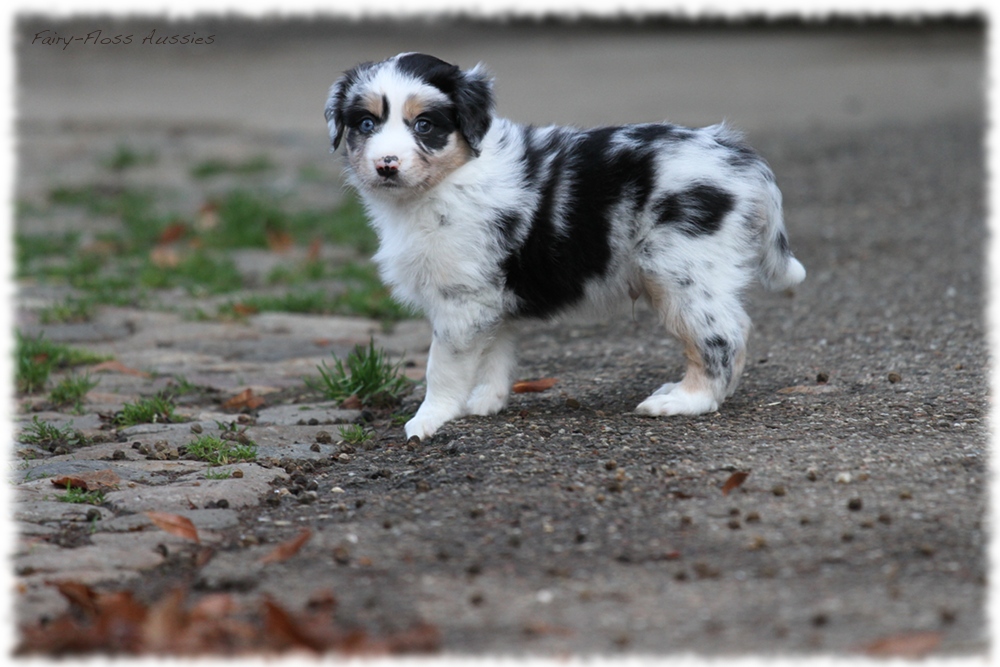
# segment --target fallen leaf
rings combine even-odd
[[[166,227],[161,233],[158,240],[159,244],[169,244],[178,241],[186,235],[188,228],[186,224],[182,222],[174,222]]]
[[[90,491],[104,489],[114,489],[118,487],[121,482],[121,478],[111,469],[83,472],[72,475],[63,476],[52,479],[52,484],[61,488],[71,487],[86,491]]]
[[[151,263],[158,268],[165,269],[173,269],[180,265],[182,259],[181,254],[175,246],[171,245],[158,245],[151,250],[149,258]]]
[[[232,305],[232,309],[235,314],[239,316],[248,316],[256,314],[259,312],[258,307],[252,305],[241,303],[236,303]]]
[[[569,636],[574,634],[572,629],[560,626],[556,626],[545,622],[530,622],[523,628],[524,634],[531,636]]]
[[[361,409],[363,405],[360,399],[355,395],[351,395],[344,399],[340,404],[342,408],[347,409]]]
[[[308,527],[301,530],[298,536],[280,544],[268,554],[259,560],[260,563],[267,563],[282,562],[294,556],[312,536],[312,531]]]
[[[312,240],[309,246],[306,257],[306,261],[309,263],[314,263],[319,261],[321,257],[322,243],[322,238],[317,237]]]
[[[220,220],[218,212],[219,208],[217,204],[213,202],[208,202],[200,207],[196,225],[199,231],[208,231],[213,229],[218,225]]]
[[[302,631],[299,624],[281,607],[269,599],[265,598],[263,603],[264,609],[264,622],[265,630],[271,637],[286,645],[281,648],[304,648],[318,653],[323,651],[323,646],[321,642]]]
[[[279,253],[285,253],[293,246],[294,240],[288,232],[268,230],[266,233],[267,243],[271,251]]]
[[[825,384],[820,384],[816,385],[799,385],[787,387],[777,390],[778,394],[817,394],[832,393],[838,391],[838,387]]]
[[[94,372],[103,372],[118,373],[140,377],[149,378],[150,374],[127,366],[116,360],[111,360],[99,363],[89,369]]]
[[[862,652],[872,656],[885,657],[899,657],[907,659],[916,659],[921,658],[938,647],[942,638],[942,633],[934,631],[904,633],[881,638],[862,646]]]
[[[122,656],[155,655],[195,656],[201,655],[258,657],[284,651],[339,652],[350,657],[440,651],[441,637],[437,627],[418,620],[407,629],[373,637],[361,627],[342,627],[334,615],[335,600],[325,598],[308,613],[293,614],[268,597],[253,607],[242,607],[228,594],[209,594],[189,608],[185,603],[188,592],[183,588],[172,589],[148,605],[137,601],[129,590],[101,594],[78,582],[47,582],[58,588],[70,603],[70,609],[54,619],[22,626],[15,655],[65,656],[85,654]]]
[[[265,401],[262,397],[254,395],[252,389],[248,388],[243,391],[239,394],[229,399],[222,404],[222,408],[230,410],[240,410],[247,409],[254,410],[264,405]]]
[[[172,535],[195,541],[201,543],[196,529],[193,523],[187,518],[179,515],[162,512],[148,511],[143,513],[159,528]]]
[[[738,471],[731,474],[722,487],[722,493],[724,496],[729,494],[734,489],[740,486],[751,473]]]
[[[55,586],[62,595],[70,602],[89,615],[96,615],[98,611],[96,600],[98,596],[91,588],[82,583],[70,581],[47,581],[46,585]]]
[[[541,392],[550,388],[556,384],[558,380],[554,378],[545,378],[541,379],[515,382],[512,387],[513,393],[526,393]]]

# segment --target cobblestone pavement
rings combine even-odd
[[[526,30],[523,53],[505,29],[454,42],[426,27],[415,41],[499,62],[500,89],[527,91],[569,79],[589,94],[608,81],[630,95],[614,71],[661,47],[672,54],[711,52],[737,86],[742,65],[761,90],[741,97],[755,145],[769,158],[784,191],[791,240],[810,277],[793,293],[748,295],[755,331],[743,386],[718,414],[654,421],[629,412],[651,389],[682,369],[678,346],[660,336],[646,309],[611,323],[539,323],[525,327],[521,376],[559,380],[548,392],[516,395],[499,417],[459,419],[420,447],[408,446],[390,410],[358,410],[320,399],[302,383],[320,364],[372,339],[418,380],[423,374],[430,329],[422,320],[404,320],[389,328],[360,317],[259,312],[236,320],[192,319],[185,313],[212,300],[180,290],[159,293],[148,308],[103,306],[85,323],[43,324],[38,314],[73,290],[27,279],[18,284],[14,324],[23,334],[77,347],[118,362],[90,367],[95,386],[77,412],[54,408],[43,393],[18,395],[14,425],[22,436],[35,419],[80,431],[86,442],[49,448],[14,437],[11,468],[16,621],[30,626],[65,613],[70,604],[50,582],[75,580],[101,591],[128,589],[149,602],[180,583],[199,596],[225,592],[246,606],[267,595],[294,611],[332,590],[340,620],[375,631],[394,632],[420,621],[439,628],[444,653],[867,653],[983,655],[987,648],[985,526],[987,362],[983,301],[985,227],[982,99],[982,33],[947,25],[923,30],[818,32],[719,32],[631,38],[579,29]],[[71,118],[48,105],[67,70],[51,81],[38,80],[58,61],[85,73],[103,61],[92,54],[70,62],[21,47],[18,201],[41,206],[52,185],[89,182],[94,162],[126,135],[160,151],[158,164],[135,174],[169,193],[177,210],[195,210],[205,193],[186,190],[179,175],[203,156],[267,154],[279,165],[265,187],[282,189],[304,204],[338,202],[337,171],[319,133],[302,131],[296,114],[273,132],[260,128],[261,110],[248,110],[246,125],[206,125],[144,115],[142,99],[123,111],[121,126],[100,117],[99,93],[120,84],[95,74],[104,88],[80,92],[83,112]],[[395,41],[391,29],[376,40],[369,29],[322,50],[322,28],[312,24],[309,40],[246,25],[243,44],[219,50],[210,62],[226,116],[240,106],[245,76],[318,50],[299,77],[310,82],[326,54],[331,75]],[[838,98],[835,110],[799,108],[809,96],[786,85],[783,70],[757,70],[761,63],[793,61],[805,88],[834,94],[808,72],[855,71],[867,87]],[[178,452],[199,434],[223,434],[235,425],[257,444],[256,459],[214,467]],[[116,428],[111,420],[128,402],[176,387],[185,382],[174,422]],[[53,480],[102,471],[114,473],[100,504],[60,502]],[[75,229],[97,237],[109,220],[54,215],[19,218],[19,233],[44,234]],[[700,87],[704,71],[680,59],[670,67],[699,94],[680,104],[692,117],[727,101]],[[192,541],[161,530],[147,511],[184,515],[214,555],[203,563]],[[301,248],[282,254],[244,251],[233,255],[245,276],[300,257]],[[261,557],[305,528],[314,531],[299,553],[283,563],[261,564]],[[580,105],[580,117],[622,121],[612,98],[597,110],[572,97],[549,111]],[[113,63],[124,84],[164,62],[160,53],[139,64]],[[338,427],[359,422],[375,435],[362,446],[344,443]],[[315,103],[323,85],[283,83],[282,89]],[[615,53],[604,71],[584,55],[595,42]],[[264,404],[226,409],[226,401],[250,389]],[[882,96],[878,76],[896,73],[897,95]],[[541,51],[552,57],[525,71],[511,65]],[[737,489],[722,493],[733,472],[751,473]],[[400,409],[412,412],[423,393],[419,384]],[[792,101],[784,112],[767,106],[768,96]],[[207,91],[191,102],[212,117]],[[538,114],[529,98],[508,106]],[[325,248],[330,263],[346,256],[341,248]],[[632,100],[646,115],[654,103]]]

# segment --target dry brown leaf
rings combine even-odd
[[[554,378],[545,378],[541,379],[515,382],[512,387],[513,393],[526,393],[541,392],[550,388],[556,384],[558,380]]]
[[[232,306],[233,313],[239,316],[250,316],[258,313],[259,309],[255,306],[242,303],[237,303]]]
[[[93,616],[99,611],[96,602],[98,594],[89,587],[82,583],[70,581],[47,581],[46,584],[57,587],[58,591],[72,604],[76,606],[87,614]]]
[[[799,385],[787,387],[777,390],[778,394],[817,394],[832,393],[838,391],[837,387],[826,384],[820,384],[816,385]]]
[[[106,469],[97,471],[87,471],[71,475],[63,476],[52,479],[52,484],[63,488],[70,487],[88,491],[117,488],[121,482],[120,478],[112,469]]]
[[[423,653],[440,650],[440,633],[434,625],[418,622],[406,630],[394,632],[382,637],[372,637],[362,628],[344,629],[333,616],[334,602],[324,603],[310,613],[292,614],[272,600],[266,598],[255,614],[239,606],[229,594],[213,594],[205,597],[188,609],[185,604],[187,589],[174,589],[148,606],[137,601],[130,591],[98,593],[77,582],[53,582],[70,601],[72,609],[47,622],[22,626],[17,655],[65,656],[82,654],[195,656],[200,655],[256,656],[289,650],[334,651],[350,655],[383,655],[389,653]]]
[[[158,244],[167,244],[176,242],[185,236],[188,230],[188,226],[185,223],[177,221],[167,226],[161,233],[158,240]]]
[[[869,643],[862,647],[862,651],[868,655],[880,657],[899,657],[907,659],[916,659],[921,658],[938,647],[942,638],[942,633],[935,631],[924,631],[899,634],[881,638]]]
[[[351,395],[341,401],[340,406],[345,409],[361,409],[363,406],[362,401],[355,395]]]
[[[213,229],[218,226],[220,220],[218,211],[219,207],[215,202],[208,202],[200,207],[199,214],[196,225],[199,231],[208,231]]]
[[[722,487],[722,493],[724,496],[729,494],[733,490],[741,485],[751,473],[738,471],[731,474]]]
[[[176,246],[170,245],[157,245],[150,252],[150,262],[158,268],[165,269],[172,269],[178,267],[182,260],[182,256]]]
[[[288,251],[294,244],[294,240],[288,232],[268,230],[266,233],[267,243],[269,247],[273,252],[284,253]]]
[[[254,395],[252,389],[248,388],[239,394],[229,399],[222,404],[222,408],[230,410],[257,409],[266,403],[262,397]]]
[[[89,369],[94,372],[103,372],[118,373],[140,377],[149,378],[150,374],[127,366],[116,360],[111,360],[99,363]]]
[[[306,256],[306,262],[313,263],[319,261],[321,256],[322,244],[322,238],[316,237],[310,244]]]
[[[264,622],[265,630],[271,638],[286,645],[281,648],[303,648],[320,653],[324,648],[322,643],[302,630],[301,624],[297,622],[281,607],[266,597],[263,602],[264,610]]]
[[[188,518],[175,514],[152,511],[148,511],[144,513],[155,525],[169,534],[191,540],[200,543],[200,539],[194,525]]]
[[[259,560],[260,563],[268,563],[281,562],[287,560],[296,554],[302,547],[312,536],[312,531],[308,528],[303,528],[298,536],[279,545],[269,553]]]

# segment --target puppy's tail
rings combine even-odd
[[[789,246],[787,233],[783,222],[782,199],[781,193],[772,177],[766,179],[766,191],[763,229],[761,239],[759,271],[759,278],[764,287],[770,290],[777,291],[789,288],[803,281],[806,275],[805,267],[793,256]]]

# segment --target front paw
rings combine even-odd
[[[425,441],[431,438],[445,421],[442,419],[437,419],[431,416],[421,415],[418,413],[404,425],[407,440],[416,437],[421,441]]]

